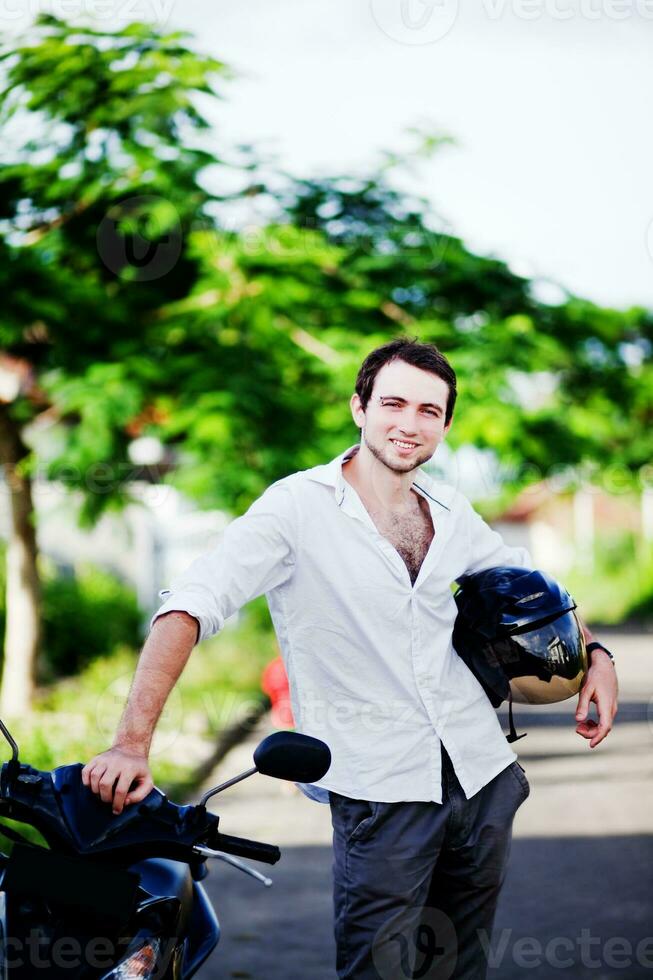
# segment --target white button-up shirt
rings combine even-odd
[[[509,547],[480,517],[461,493],[418,470],[412,488],[428,501],[435,533],[414,585],[405,564],[393,545],[378,531],[354,488],[343,478],[342,465],[358,446],[329,463],[293,474],[272,485],[243,516],[229,524],[216,548],[195,561],[162,597],[165,601],[154,616],[182,609],[198,620],[200,640],[220,631],[226,619],[251,600],[265,592],[289,678],[292,708],[298,730],[326,741],[333,761],[314,798],[327,799],[326,790],[370,802],[441,801],[441,741],[449,754],[467,799],[516,759],[483,688],[453,649],[452,632],[457,610],[450,587],[461,575],[497,565],[532,565],[526,550]]]

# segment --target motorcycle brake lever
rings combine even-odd
[[[193,852],[205,858],[213,858],[222,861],[255,878],[267,887],[272,886],[273,882],[271,879],[252,868],[234,856],[200,845],[193,846]]]

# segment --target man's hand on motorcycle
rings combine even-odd
[[[118,747],[114,747],[90,759],[81,772],[82,782],[107,803],[112,803],[115,815],[121,813],[124,806],[142,801],[153,788],[153,782],[146,756],[141,754]]]

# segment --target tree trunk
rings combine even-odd
[[[8,404],[0,404],[0,462],[3,467],[10,505],[10,532],[7,551],[6,622],[2,683],[0,691],[0,717],[20,716],[29,710],[34,686],[35,667],[41,640],[41,593],[37,565],[37,550],[31,480],[29,476],[21,473],[19,464],[29,452],[22,440],[18,424],[10,417]]]

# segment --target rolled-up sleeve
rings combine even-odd
[[[507,545],[499,533],[490,527],[473,508],[467,500],[463,497],[467,531],[467,566],[465,570],[465,574],[475,573],[495,566],[514,566],[528,568],[533,568],[532,557],[526,548]]]
[[[159,594],[164,601],[152,618],[150,628],[162,614],[174,611],[183,611],[195,618],[199,625],[198,642],[218,632],[223,626],[226,619],[251,600],[283,584],[292,576],[296,552],[297,520],[293,495],[287,481],[281,481],[269,488],[242,517],[235,519],[224,531],[216,547],[194,561],[183,574]]]

